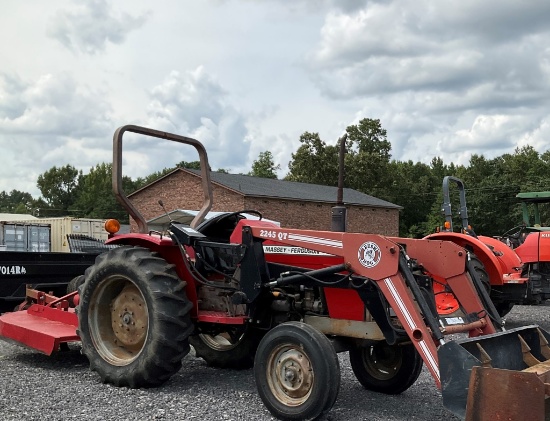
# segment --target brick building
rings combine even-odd
[[[248,209],[258,210],[266,218],[280,222],[282,227],[304,229],[331,230],[331,209],[335,204],[338,189],[334,187],[240,175],[211,172],[213,195],[212,211],[238,211]],[[142,214],[147,221],[164,214],[157,201],[162,200],[167,211],[178,209],[197,210],[201,208],[204,195],[202,189],[200,171],[180,168],[173,171],[129,195],[129,199]],[[347,231],[353,232],[373,233],[394,236],[398,236],[400,206],[359,192],[345,187],[343,194],[343,198],[347,211]],[[135,221],[131,221],[132,227],[136,227]]]

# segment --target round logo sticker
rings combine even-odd
[[[358,251],[358,260],[364,267],[368,268],[372,268],[376,266],[380,262],[381,256],[381,252],[380,247],[375,243],[370,241],[362,244]]]

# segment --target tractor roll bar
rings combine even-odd
[[[136,222],[140,233],[148,233],[148,228],[147,223],[141,214],[129,200],[122,187],[122,140],[124,132],[130,132],[147,136],[165,139],[193,146],[197,151],[200,159],[202,186],[204,194],[204,201],[201,209],[189,225],[194,228],[203,221],[205,216],[212,207],[213,197],[210,176],[210,169],[206,151],[202,143],[195,139],[134,125],[126,125],[118,128],[115,132],[113,138],[113,163],[112,184],[114,195],[119,202]]]
[[[443,180],[443,195],[444,201],[442,206],[442,210],[444,214],[445,220],[450,223],[450,231],[452,231],[452,215],[450,195],[449,188],[449,181],[456,183],[459,191],[460,207],[459,213],[463,229],[468,229],[468,215],[466,203],[465,190],[464,182],[460,179],[452,176],[445,176]]]

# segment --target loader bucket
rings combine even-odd
[[[73,309],[68,309],[64,310],[37,304],[33,304],[27,310],[5,313],[0,316],[0,338],[41,352],[50,356],[53,352],[58,351],[62,343],[80,341],[79,337],[76,333],[76,329],[78,325],[78,319]]]
[[[547,398],[550,394],[550,335],[536,325],[532,325],[479,337],[455,340],[440,346],[438,353],[440,366],[441,386],[444,406],[456,415],[467,421],[504,420],[538,421],[550,419]]]

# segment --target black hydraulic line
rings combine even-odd
[[[297,283],[304,280],[304,278],[320,277],[328,275],[332,275],[337,273],[348,269],[348,265],[344,264],[332,266],[329,267],[293,275],[288,276],[283,278],[284,273],[281,274],[280,278],[275,281],[270,282],[266,284],[269,287],[276,287],[288,285]]]
[[[439,329],[439,325],[418,285],[414,276],[410,270],[407,262],[407,258],[404,251],[402,249],[399,257],[399,271],[403,274],[406,283],[412,292],[415,299],[423,314],[425,319],[433,334],[439,342],[444,336]]]

